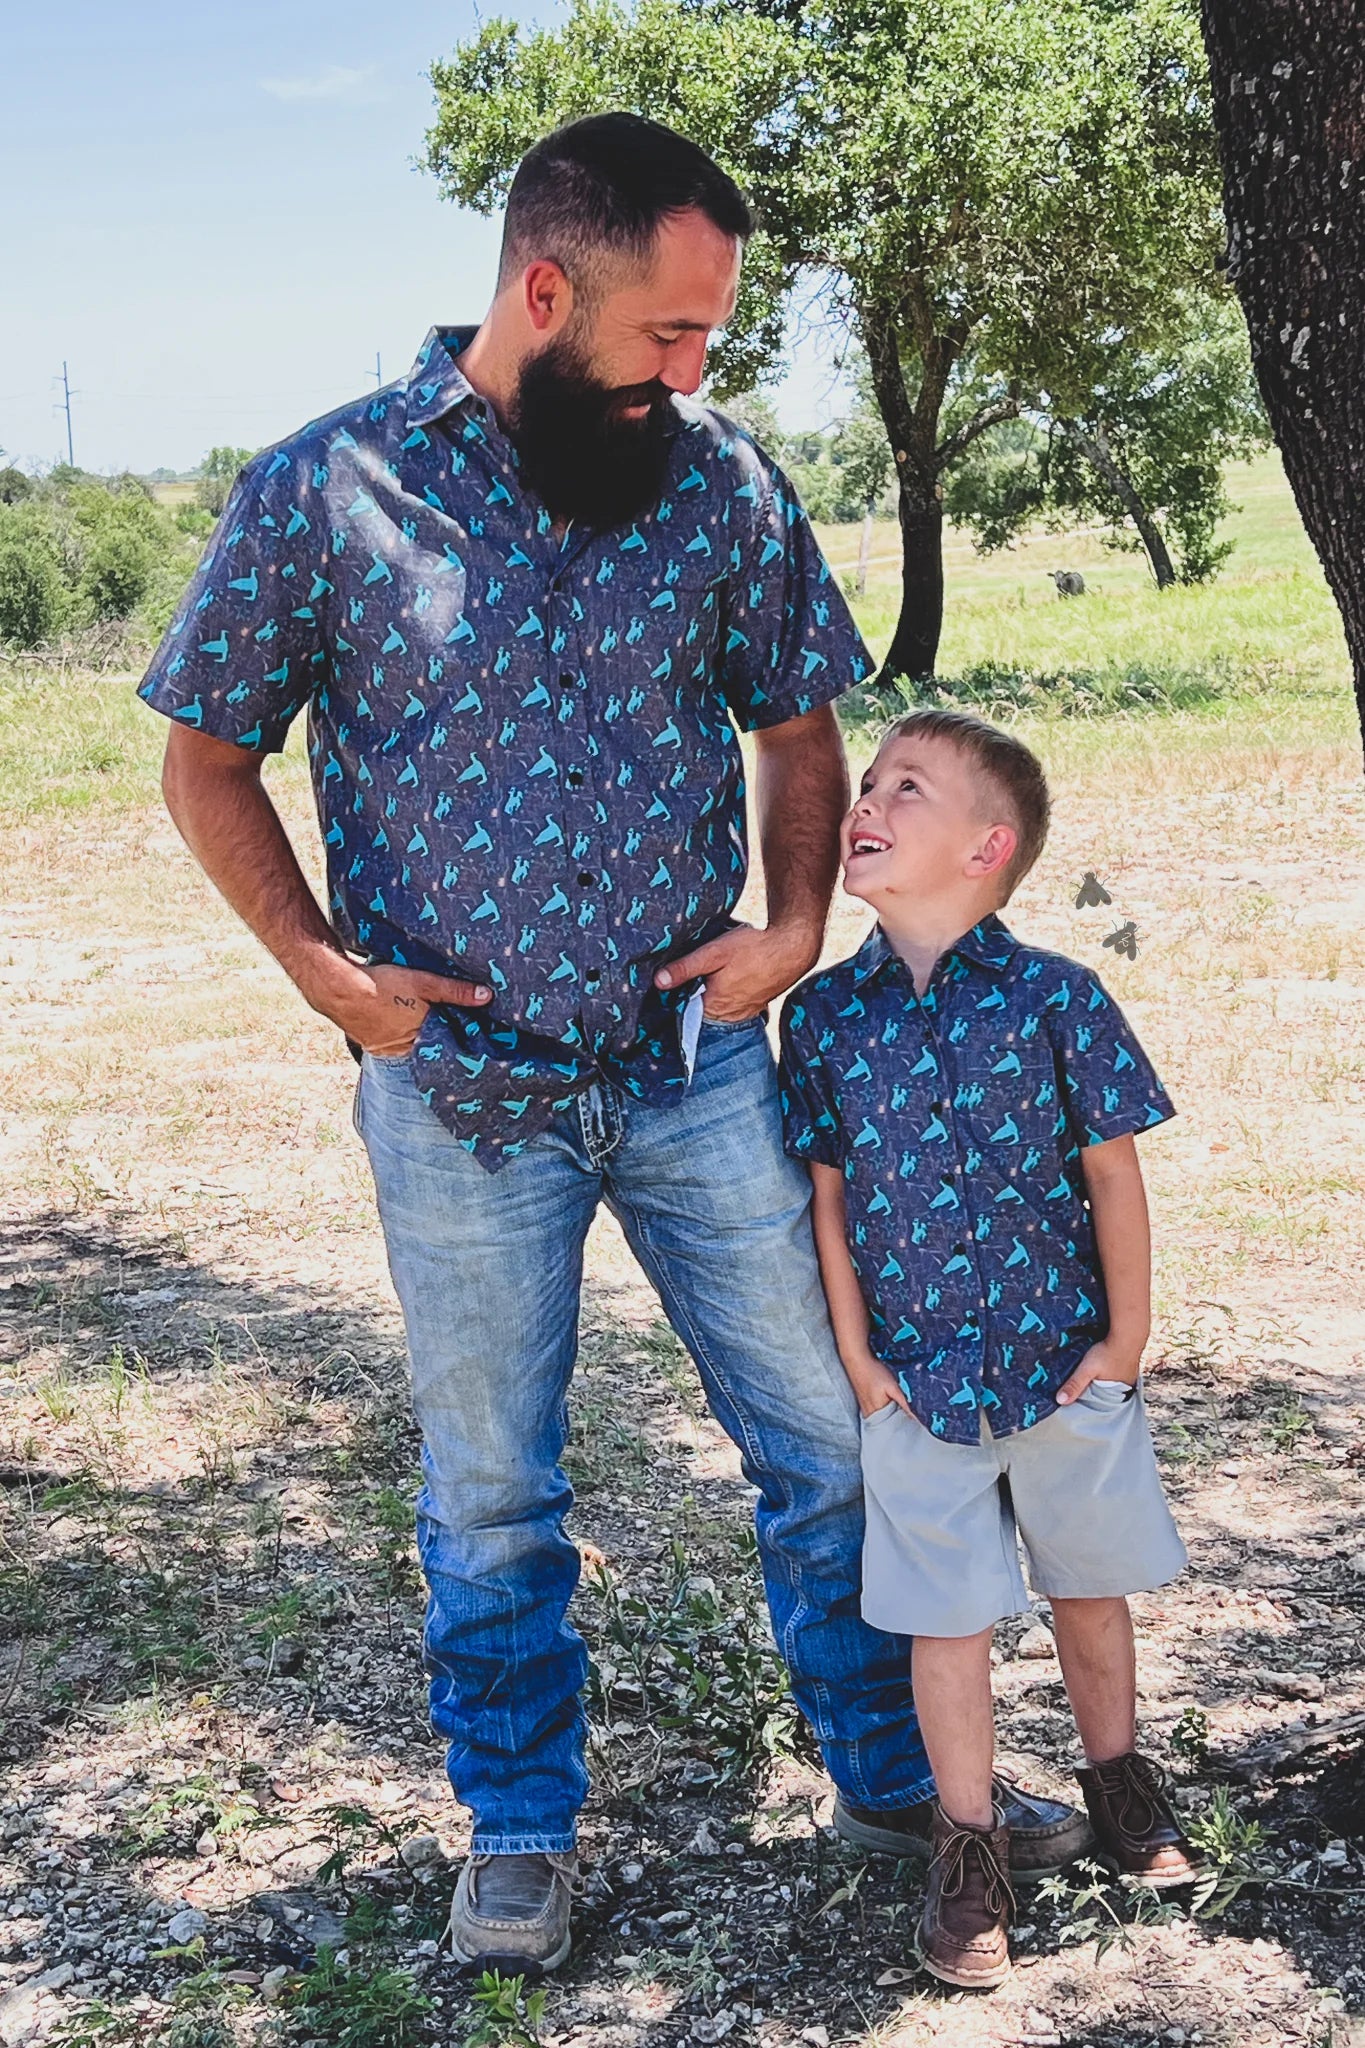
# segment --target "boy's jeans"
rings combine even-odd
[[[858,1806],[893,1807],[931,1796],[932,1783],[912,1704],[907,1641],[865,1625],[858,1605],[863,1516],[857,1409],[833,1344],[810,1235],[807,1174],[782,1151],[775,1071],[762,1022],[703,1025],[691,1087],[665,1107],[641,1106],[604,1085],[591,1088],[517,1159],[491,1174],[476,1162],[419,1099],[407,1061],[364,1059],[355,1116],[370,1157],[393,1280],[406,1320],[425,1482],[417,1500],[418,1545],[430,1592],[424,1643],[434,1727],[449,1739],[448,1770],[457,1796],[474,1811],[474,1848],[489,1852],[569,1851],[588,1782],[584,1761],[586,1649],[565,1614],[579,1575],[579,1554],[561,1526],[573,1494],[559,1461],[566,1437],[566,1396],[574,1363],[584,1240],[598,1201],[605,1198],[699,1368],[712,1411],[741,1450],[745,1474],[758,1489],[757,1534],[775,1638],[836,1785]]]

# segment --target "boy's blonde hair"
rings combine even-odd
[[[945,707],[922,707],[894,721],[884,734],[880,745],[901,738],[941,739],[951,745],[968,762],[981,789],[983,807],[1001,805],[1018,836],[1015,852],[999,874],[1001,907],[1036,862],[1045,844],[1051,816],[1051,799],[1043,767],[1032,751],[1012,734],[968,712]]]

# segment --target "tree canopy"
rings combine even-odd
[[[1113,330],[1157,347],[1175,295],[1210,283],[1219,225],[1202,47],[1186,0],[960,0],[949,10],[929,0],[645,0],[574,0],[562,28],[530,31],[496,19],[431,70],[437,105],[424,159],[450,197],[486,212],[498,208],[524,149],[558,122],[614,105],[658,117],[702,142],[751,195],[763,226],[748,254],[742,300],[713,365],[720,393],[757,383],[778,364],[792,288],[813,279],[866,348],[878,411],[895,461],[904,551],[902,614],[887,663],[891,672],[931,674],[942,615],[942,477],[982,433],[1043,390],[1065,409],[1085,386],[1076,358]],[[956,367],[972,356],[976,402],[969,412],[946,418]]]
[[[1073,386],[1064,412],[1044,393],[1021,416],[983,435],[948,478],[944,502],[951,518],[973,528],[983,552],[1006,545],[1026,526],[1040,519],[1058,529],[1079,521],[1103,523],[1113,545],[1147,548],[1157,584],[1204,581],[1215,573],[1229,550],[1215,535],[1227,506],[1223,468],[1265,444],[1269,433],[1255,388],[1243,321],[1229,292],[1221,302],[1202,294],[1186,303],[1184,322],[1174,317],[1158,348],[1136,346],[1122,331],[1109,335],[1094,351],[1088,390]]]

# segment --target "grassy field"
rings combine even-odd
[[[1017,1977],[990,2001],[947,1999],[913,1970],[914,1879],[840,1849],[829,1830],[830,1788],[798,1735],[764,1631],[737,1458],[704,1411],[690,1367],[608,1219],[593,1230],[569,1462],[586,1573],[578,1617],[593,1649],[590,1879],[578,1951],[535,2025],[478,2012],[435,1948],[464,1834],[424,1720],[410,1508],[415,1472],[400,1333],[351,1109],[352,1065],[201,881],[158,806],[162,729],[121,678],[0,670],[0,1158],[6,1189],[0,1328],[0,2026],[7,2047],[56,2032],[66,2047],[421,2048],[436,2042],[636,2048],[728,2041],[736,2048],[1143,2047],[1197,2039],[1211,2048],[1343,2047],[1365,2000],[1358,1934],[1365,1883],[1365,1772],[1344,1735],[1365,1708],[1361,1650],[1365,1138],[1365,790],[1336,615],[1273,464],[1236,478],[1238,552],[1215,586],[1156,594],[1138,558],[1108,555],[1091,536],[1040,538],[990,562],[951,542],[945,670],[992,661],[1048,674],[1129,670],[1202,679],[1178,709],[1064,716],[1039,704],[1016,714],[1054,783],[1053,838],[1007,914],[1019,934],[1091,962],[1134,1020],[1180,1112],[1144,1149],[1157,1250],[1152,1396],[1166,1473],[1193,1559],[1178,1586],[1141,1601],[1143,1720],[1222,1881],[1197,1914],[1082,1882],[1026,1904]],[[1054,1660],[1021,1659],[1006,1628],[998,1673],[1004,1753],[1064,1783],[1074,1757]],[[299,732],[268,775],[313,874],[316,836]],[[879,564],[862,616],[883,645],[894,600],[892,565]],[[864,914],[837,904],[829,952],[856,944]],[[1087,597],[1059,602],[1044,570],[1084,569]],[[1111,889],[1111,910],[1074,908],[1086,869]],[[1125,918],[1139,928],[1135,962],[1102,944]],[[827,536],[836,563],[857,547],[843,528]]]

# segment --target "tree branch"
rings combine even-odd
[[[939,446],[935,458],[935,470],[940,472],[951,465],[974,440],[994,426],[1019,415],[1022,403],[1016,396],[1008,395],[992,401],[982,407],[962,426]]]
[[[1102,424],[1097,424],[1092,434],[1076,419],[1062,418],[1056,423],[1073,441],[1102,477],[1131,517],[1147,551],[1158,589],[1170,588],[1177,580],[1163,536],[1114,453]]]

